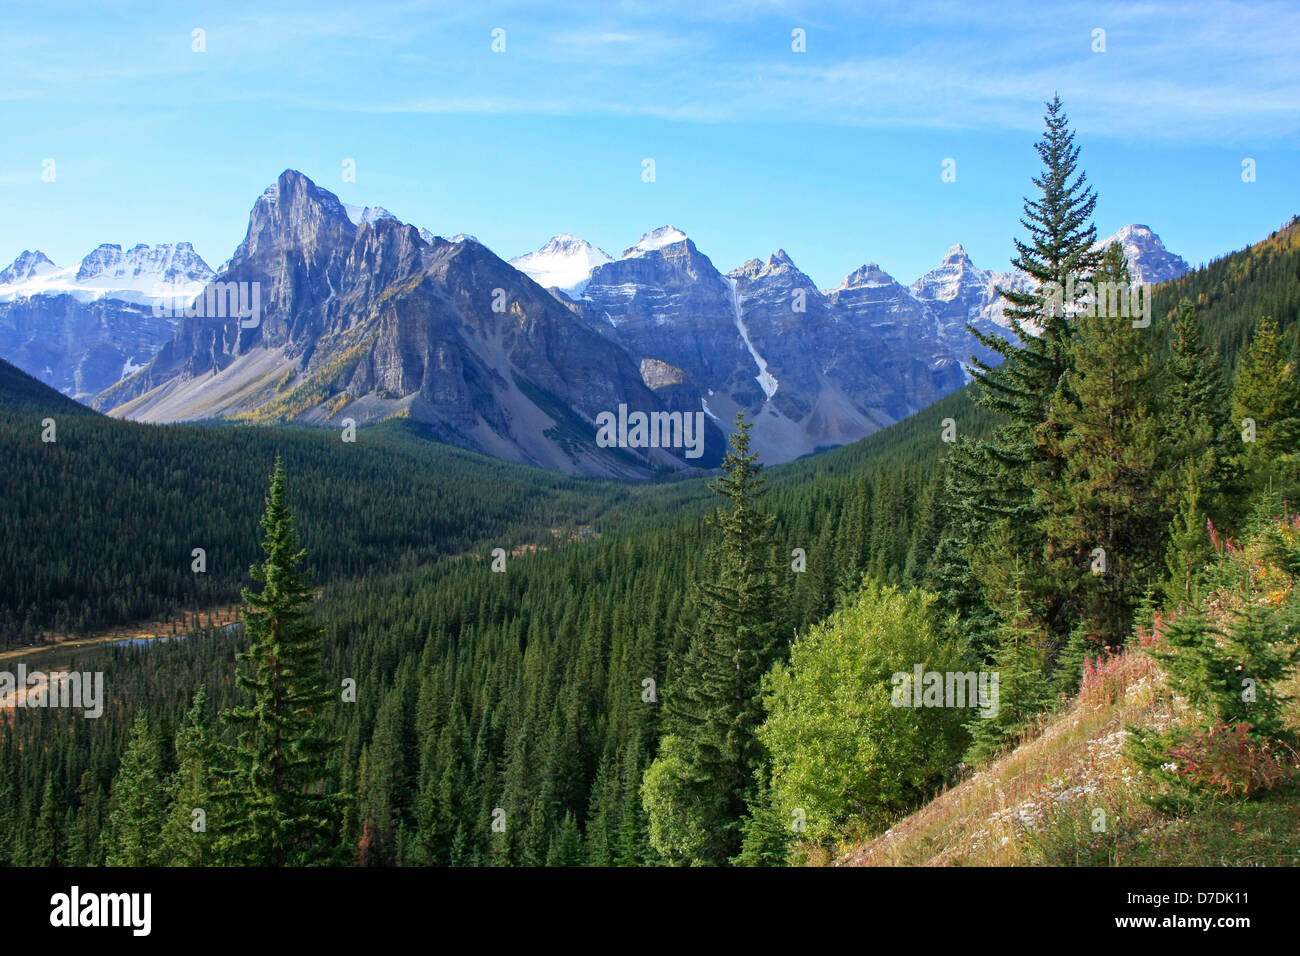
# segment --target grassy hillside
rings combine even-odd
[[[845,852],[835,863],[848,866],[1009,865],[1187,866],[1300,865],[1300,767],[1295,750],[1283,745],[1276,765],[1277,783],[1243,795],[1249,777],[1237,767],[1217,783],[1180,789],[1180,798],[1168,806],[1150,799],[1168,790],[1145,771],[1126,744],[1136,732],[1192,731],[1215,723],[1212,715],[1193,707],[1151,652],[1164,649],[1163,624],[1139,632],[1139,641],[1087,671],[1078,694],[1044,719],[1038,734],[893,825],[884,835]],[[1259,542],[1235,550],[1230,543],[1217,556],[1221,581],[1203,600],[1203,610],[1216,625],[1231,632],[1240,613],[1253,607],[1296,618],[1300,603],[1294,561],[1289,570],[1279,568]],[[1294,668],[1280,684],[1286,723],[1293,733],[1300,730],[1300,674]],[[1300,520],[1278,523],[1293,546],[1300,536]],[[1293,647],[1299,638],[1293,625],[1287,640]]]

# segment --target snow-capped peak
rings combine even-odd
[[[0,272],[0,286],[15,285],[37,277],[58,271],[58,267],[39,250],[32,251],[25,250],[6,268]]]
[[[1122,246],[1132,281],[1142,283],[1157,283],[1177,278],[1191,270],[1185,260],[1167,250],[1159,236],[1146,225],[1135,223],[1126,225],[1110,236],[1097,242],[1093,248],[1105,249],[1113,242],[1119,242]]]
[[[343,207],[350,221],[355,225],[360,225],[365,222],[374,222],[387,219],[397,221],[397,217],[383,207],[375,206],[368,206],[362,207],[351,204],[344,203]]]
[[[545,288],[558,288],[569,294],[580,294],[585,287],[594,268],[613,260],[606,253],[584,240],[567,233],[561,233],[548,240],[538,251],[511,259],[510,264]]]
[[[642,236],[638,243],[626,250],[621,258],[628,258],[642,255],[648,252],[661,249],[688,239],[686,234],[674,226],[666,225],[657,228]]]
[[[1158,236],[1146,224],[1133,223],[1122,227],[1105,242],[1118,241],[1122,242],[1131,238],[1138,240],[1154,241],[1156,244],[1163,245]]]

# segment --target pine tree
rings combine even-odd
[[[1059,448],[1062,435],[1049,423],[1050,404],[1069,361],[1068,348],[1072,332],[1071,319],[1086,291],[1081,282],[1094,273],[1100,258],[1093,248],[1097,234],[1091,218],[1097,200],[1082,171],[1077,171],[1079,151],[1058,97],[1047,104],[1044,136],[1035,146],[1045,168],[1033,181],[1040,191],[1038,199],[1025,199],[1023,224],[1028,231],[1027,242],[1017,239],[1014,266],[1034,282],[1033,290],[1001,289],[1014,338],[1008,339],[967,328],[1000,361],[1000,365],[973,357],[976,403],[1006,418],[987,441],[960,441],[948,461],[953,474],[947,491],[957,536],[945,544],[947,555],[962,553],[970,563],[972,553],[1000,524],[1013,539],[1011,548],[1001,556],[993,556],[998,568],[969,568],[965,583],[953,582],[954,569],[947,568],[948,590],[969,593],[979,578],[1006,581],[1006,563],[1014,555],[1040,565],[1030,577],[1045,627],[1059,640],[1073,626],[1055,583],[1046,572],[1040,512],[1034,491],[1062,481],[1064,467]]]
[[[571,813],[566,813],[560,824],[557,835],[552,838],[545,860],[547,867],[572,867],[585,865],[582,844],[582,837],[576,821]]]
[[[1300,649],[1286,640],[1287,622],[1277,609],[1254,605],[1237,614],[1226,629],[1215,628],[1206,618],[1199,607],[1172,620],[1164,632],[1164,646],[1153,651],[1180,693],[1214,724],[1250,723],[1252,737],[1293,739],[1282,714],[1281,703],[1286,699],[1279,686],[1300,655]]]
[[[1056,605],[1082,625],[1084,633],[1099,646],[1119,646],[1131,630],[1132,612],[1147,588],[1163,577],[1165,519],[1157,495],[1159,433],[1151,359],[1153,331],[1135,326],[1127,308],[1117,311],[1114,292],[1127,297],[1131,284],[1120,243],[1112,244],[1094,278],[1097,298],[1075,316],[1075,331],[1065,350],[1068,367],[1058,382],[1040,438],[1064,465],[1059,477],[1033,484],[1040,512],[1048,574],[1056,590]]]
[[[75,796],[75,819],[70,819],[65,827],[66,842],[69,865],[78,866],[98,866],[104,864],[102,834],[106,828],[105,816],[108,799],[94,772],[86,769],[82,774]]]
[[[175,737],[177,767],[168,784],[171,806],[163,831],[163,863],[174,866],[201,866],[212,861],[214,856],[207,828],[207,815],[211,810],[210,803],[212,792],[210,778],[214,747],[208,721],[206,691],[201,686],[194,696],[184,724]]]
[[[1007,746],[1016,744],[1034,729],[1036,715],[1044,711],[1050,702],[1049,657],[1047,636],[1035,623],[1036,617],[1029,603],[1030,597],[1024,585],[1025,570],[1017,565],[1009,584],[997,600],[1001,621],[995,638],[992,671],[998,675],[997,710],[992,716],[977,715],[968,725],[971,741],[966,759],[973,764],[985,764]]]
[[[17,752],[13,745],[12,737],[8,727],[0,728],[0,782],[0,867],[17,865],[18,811]]]
[[[1285,354],[1276,326],[1269,317],[1261,320],[1239,367],[1232,395],[1233,426],[1241,430],[1241,438],[1234,458],[1242,475],[1247,501],[1268,487],[1272,487],[1292,500],[1300,489],[1300,380],[1295,361]]]
[[[1164,492],[1173,491],[1183,485],[1187,468],[1195,469],[1197,482],[1203,493],[1208,493],[1211,485],[1223,483],[1221,440],[1223,430],[1227,423],[1221,368],[1217,357],[1203,345],[1201,330],[1191,303],[1182,299],[1169,327],[1169,353],[1162,369],[1164,381],[1161,386],[1161,442],[1164,460],[1162,471],[1167,477]]]
[[[1169,353],[1162,369],[1163,379],[1160,390],[1161,456],[1157,500],[1176,502],[1167,532],[1165,599],[1171,608],[1195,606],[1197,580],[1212,552],[1206,528],[1211,513],[1223,524],[1228,501],[1236,483],[1225,456],[1225,436],[1231,432],[1223,392],[1221,369],[1217,358],[1203,346],[1201,329],[1191,302],[1183,299],[1169,327]]]
[[[158,741],[151,732],[148,718],[140,714],[133,723],[129,742],[120,767],[113,781],[108,827],[104,836],[106,864],[110,866],[148,866],[158,863],[161,849],[157,836],[167,815],[167,796],[164,786],[162,754]]]
[[[314,593],[300,565],[304,558],[286,499],[286,480],[282,462],[277,458],[263,519],[265,562],[250,569],[251,576],[264,585],[261,593],[243,589],[245,627],[251,640],[250,650],[237,656],[242,668],[236,684],[251,696],[251,702],[231,708],[222,718],[237,731],[237,745],[225,748],[218,828],[225,862],[264,865],[301,865],[325,862],[337,815],[337,799],[325,791],[326,762],[337,745],[326,724],[325,711],[335,698],[326,688],[322,665],[322,636],[309,617]]]
[[[709,576],[698,584],[695,597],[699,615],[683,667],[666,695],[668,735],[662,743],[659,757],[646,773],[646,803],[653,843],[669,859],[714,865],[724,864],[740,850],[743,821],[752,798],[762,749],[754,732],[763,718],[761,679],[773,660],[776,641],[770,543],[773,518],[757,510],[764,479],[755,453],[749,451],[750,424],[739,413],[721,475],[710,488],[730,501],[730,510],[719,509],[707,521],[715,537],[710,550]]]
[[[53,867],[61,864],[63,806],[52,775],[46,778],[36,823],[35,839],[28,854],[26,865],[45,868]]]
[[[740,853],[733,861],[734,865],[752,867],[779,866],[786,865],[789,859],[791,839],[797,837],[797,832],[792,829],[792,821],[784,817],[772,798],[765,774],[761,780],[749,815],[743,823],[743,839]]]
[[[1184,482],[1181,493],[1179,510],[1170,525],[1168,546],[1165,561],[1169,576],[1165,584],[1165,599],[1170,608],[1183,610],[1199,606],[1199,582],[1202,571],[1214,553],[1207,530],[1207,518],[1201,508],[1202,493],[1197,468],[1189,463],[1184,470]]]

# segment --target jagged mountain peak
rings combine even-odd
[[[25,250],[14,259],[11,265],[0,271],[0,286],[14,285],[42,275],[57,271],[58,267],[40,250]]]
[[[277,180],[267,187],[259,198],[272,202],[277,202],[286,186],[291,187],[315,187],[314,182],[301,172],[291,168],[287,168],[275,179]]]
[[[784,249],[779,249],[768,257],[766,263],[757,258],[752,258],[726,274],[731,278],[744,278],[752,281],[772,277],[777,277],[803,285],[812,285],[811,281],[801,272]]]
[[[847,289],[896,285],[896,280],[889,274],[881,268],[879,264],[873,261],[869,261],[858,269],[846,276],[838,288],[842,290]]]
[[[568,233],[561,233],[552,237],[539,249],[537,254],[557,254],[576,255],[586,253],[595,253],[603,261],[611,261],[612,257],[585,240]]]
[[[975,265],[962,245],[957,243],[948,249],[937,267],[917,279],[912,285],[913,292],[921,298],[950,301],[964,294],[983,291],[988,285],[990,280],[989,274]]]
[[[1143,237],[1152,239],[1157,243],[1162,245],[1159,238],[1150,227],[1144,224],[1136,223],[1132,223],[1122,227],[1110,238],[1116,240],[1122,241],[1131,237]]]
[[[742,277],[750,279],[756,278],[766,267],[763,261],[757,258],[750,258],[736,268],[727,273],[728,277],[737,278]]]
[[[352,223],[346,207],[335,194],[319,186],[303,173],[292,169],[287,169],[281,173],[276,182],[266,189],[254,205],[253,216],[260,211],[265,215],[286,206],[291,210],[309,204],[318,205],[329,214]]]
[[[81,260],[75,278],[75,282],[125,280],[125,286],[134,287],[140,279],[161,282],[194,281],[205,282],[215,274],[189,242],[179,242],[174,245],[164,243],[153,246],[140,243],[124,251],[120,245],[113,243],[102,244]]]
[[[1152,284],[1175,279],[1191,270],[1185,260],[1167,250],[1159,236],[1147,224],[1133,223],[1122,227],[1113,234],[1099,241],[1094,248],[1106,248],[1113,242],[1119,242],[1122,246],[1131,277],[1135,282]]]
[[[263,192],[251,209],[246,237],[230,260],[231,268],[246,260],[257,258],[265,251],[295,247],[310,250],[346,244],[354,237],[358,228],[335,193],[318,186],[298,170],[286,169],[272,186]]]

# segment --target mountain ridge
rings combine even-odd
[[[193,247],[100,246],[77,267],[89,283],[183,276],[184,308],[149,326],[152,341],[131,346],[132,355],[99,360],[100,391],[87,395],[92,377],[83,374],[66,390],[117,416],[157,422],[220,418],[263,423],[292,422],[328,427],[409,416],[427,424],[438,439],[487,454],[576,474],[636,478],[696,467],[676,449],[600,449],[593,443],[596,415],[623,406],[669,416],[703,415],[714,462],[724,448],[723,428],[738,411],[754,420],[753,444],[767,462],[782,462],[857,440],[930,404],[965,384],[970,356],[990,357],[966,329],[1006,334],[998,286],[1026,287],[1024,276],[979,269],[959,243],[950,247],[937,267],[906,286],[872,260],[847,275],[835,289],[821,290],[783,248],[724,272],[676,225],[656,226],[615,258],[575,235],[560,232],[535,252],[505,261],[468,234],[446,239],[402,221],[382,207],[349,205],[295,170],[287,170],[253,202],[245,237],[219,271],[185,265]],[[1178,263],[1149,228],[1134,223],[1117,234],[1135,259],[1147,258],[1153,276],[1178,270]],[[211,284],[256,291],[257,316],[187,315],[213,299]],[[26,251],[4,272],[11,284],[50,283],[57,267],[39,252]],[[4,323],[16,308],[0,304],[0,351],[39,371],[41,358],[5,343]],[[141,321],[149,296],[132,303],[99,296]]]

